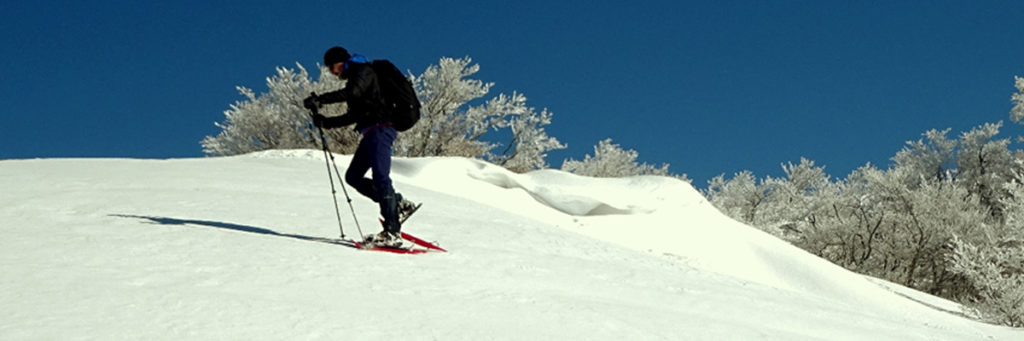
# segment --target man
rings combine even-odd
[[[308,108],[320,107],[325,104],[348,102],[348,111],[343,115],[329,118],[319,114],[314,115],[313,120],[316,126],[329,129],[355,124],[355,130],[363,135],[346,173],[345,180],[360,193],[379,204],[384,230],[375,236],[368,236],[366,241],[389,246],[396,246],[401,244],[400,232],[402,220],[415,209],[415,204],[403,198],[401,194],[395,192],[390,177],[392,146],[397,134],[396,130],[392,127],[388,117],[381,112],[382,100],[377,76],[366,58],[358,54],[350,55],[346,49],[337,46],[329,49],[324,55],[324,64],[333,75],[347,81],[343,89],[309,97],[304,100],[304,105]],[[372,179],[367,179],[364,174],[371,169]]]

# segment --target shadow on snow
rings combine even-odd
[[[326,238],[276,232],[272,230],[259,227],[216,221],[199,220],[189,219],[181,219],[166,217],[143,216],[139,215],[111,214],[109,216],[124,218],[147,220],[150,224],[171,225],[190,225],[210,227],[226,230],[236,231],[287,238],[307,241],[341,245],[352,247],[357,247],[353,242],[346,240],[335,238]]]

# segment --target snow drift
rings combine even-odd
[[[550,170],[518,175],[482,161],[456,158],[396,159],[393,170],[397,189],[425,206],[406,224],[405,231],[440,242],[449,254],[395,255],[355,250],[326,242],[339,235],[322,155],[315,151],[271,151],[236,157],[169,160],[69,159],[0,161],[0,264],[5,272],[0,284],[0,339],[212,339],[380,339],[384,338],[462,340],[499,339],[655,339],[1010,340],[1024,337],[1018,330],[979,323],[957,315],[955,304],[847,271],[718,213],[691,185],[664,177],[593,179]],[[342,206],[343,226],[347,235],[376,232],[375,204],[350,191],[360,226]],[[349,158],[337,156],[342,172]]]

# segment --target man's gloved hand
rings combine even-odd
[[[323,127],[324,122],[326,119],[326,117],[318,113],[312,115],[312,118],[314,126],[319,127]]]
[[[319,100],[317,95],[315,94],[311,94],[310,96],[306,98],[303,102],[304,107],[308,109],[317,109],[321,107],[322,105]]]

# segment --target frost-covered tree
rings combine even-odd
[[[815,167],[815,162],[802,157],[799,164],[788,163],[781,166],[785,174],[785,178],[767,178],[763,181],[766,195],[766,206],[763,210],[761,225],[770,231],[777,233],[786,239],[800,238],[803,231],[817,223],[819,212],[823,206],[832,203],[825,198],[836,195],[837,186],[830,181],[830,176],[824,171],[824,167]]]
[[[709,180],[709,185],[705,193],[711,203],[725,214],[737,220],[750,224],[758,220],[758,214],[767,196],[765,187],[758,184],[756,179],[752,172],[745,170],[736,174],[730,179],[725,179],[724,175],[719,175]]]
[[[408,156],[421,156],[448,155],[472,157],[485,155],[493,148],[495,144],[479,140],[487,131],[501,124],[509,113],[505,109],[517,107],[516,101],[525,102],[525,98],[511,98],[502,94],[492,99],[482,106],[466,107],[469,102],[482,97],[488,93],[493,84],[466,78],[479,71],[479,65],[470,65],[471,61],[468,57],[463,59],[441,58],[439,65],[432,65],[420,76],[411,79],[422,105],[420,120],[414,128],[406,132],[396,143],[396,154]]]
[[[257,96],[253,90],[243,87],[236,87],[246,100],[238,101],[224,112],[226,119],[224,123],[214,123],[223,130],[216,136],[208,136],[200,142],[206,155],[232,155],[270,149],[307,148],[318,148],[318,135],[312,128],[308,110],[302,107],[301,101],[312,92],[323,92],[340,87],[342,82],[322,68],[319,81],[313,82],[305,68],[297,64],[297,69],[278,67],[274,76],[267,78],[268,91]],[[335,130],[330,133],[336,151],[343,152],[353,150],[358,137],[353,133]],[[323,114],[328,115],[336,115],[343,112],[344,108],[325,108]]]
[[[947,270],[948,263],[944,261],[949,241],[955,234],[973,234],[977,229],[984,228],[988,210],[977,198],[951,180],[936,180],[908,183],[907,169],[895,167],[885,171],[869,165],[852,172],[845,180],[832,182],[822,168],[805,158],[799,165],[783,165],[788,177],[778,178],[767,177],[759,182],[748,170],[727,181],[720,176],[709,182],[708,199],[728,215],[785,239],[806,250],[852,270],[883,278],[934,293],[953,292],[963,284]]]
[[[611,138],[600,141],[595,147],[593,155],[586,155],[583,161],[572,159],[565,160],[561,168],[562,170],[580,175],[596,177],[623,177],[641,175],[660,175],[665,176],[669,175],[669,164],[662,164],[661,168],[645,163],[637,163],[638,153],[634,150],[625,150],[620,145],[612,143]]]
[[[819,209],[813,213],[809,225],[798,231],[798,235],[791,239],[797,245],[813,253],[840,265],[863,273],[867,273],[863,264],[875,255],[880,243],[881,230],[887,214],[873,195],[872,180],[881,176],[882,171],[869,164],[855,170],[844,180],[836,181],[833,186],[835,192],[820,192],[815,207]]]
[[[1015,181],[1002,186],[1010,195],[1004,199],[1005,224],[992,224],[986,229],[974,234],[959,236],[951,243],[953,250],[952,255],[948,256],[952,265],[951,271],[964,277],[970,284],[971,291],[964,293],[962,299],[972,311],[984,319],[991,322],[1024,328],[1024,207],[1019,198],[1024,198],[1024,185]]]
[[[1011,100],[1014,104],[1014,106],[1011,110],[1010,116],[1012,121],[1019,123],[1024,124],[1024,78],[1015,75],[1015,86],[1018,91],[1011,96]]]
[[[552,114],[545,109],[538,113],[534,108],[527,106],[525,96],[515,92],[511,95],[501,94],[477,106],[469,104],[488,93],[493,84],[467,78],[479,70],[479,65],[471,65],[471,59],[467,57],[461,59],[441,58],[439,65],[430,66],[421,76],[409,76],[423,106],[421,119],[415,127],[399,135],[395,145],[396,156],[461,156],[487,159],[516,171],[522,172],[547,167],[545,159],[550,150],[565,148],[556,138],[547,135],[544,127],[551,123]],[[237,102],[225,112],[226,122],[215,124],[223,130],[216,137],[207,136],[201,143],[206,155],[231,155],[268,149],[291,148],[320,148],[318,133],[310,124],[309,112],[300,103],[310,92],[323,93],[343,87],[345,83],[322,68],[319,81],[311,81],[307,70],[298,64],[298,69],[277,68],[277,75],[267,79],[268,91],[257,96],[250,88],[238,87],[245,99]],[[349,129],[331,129],[326,130],[333,152],[352,153],[359,142],[359,134]],[[493,149],[501,145],[483,139],[487,133],[508,128],[511,132],[511,139],[500,154],[491,153]],[[325,116],[342,115],[346,110],[345,105],[329,105],[320,110]]]
[[[949,251],[947,247],[954,235],[969,235],[984,228],[988,210],[975,197],[970,196],[966,188],[952,181],[926,181],[913,188],[904,181],[908,176],[902,168],[893,168],[885,172],[876,172],[864,178],[873,205],[877,205],[876,210],[885,213],[876,232],[876,252],[856,265],[867,273],[883,277],[930,293],[950,296],[946,291],[956,291],[959,284],[949,273],[944,259]]]
[[[1001,218],[1004,208],[1000,200],[1006,198],[1007,194],[1003,189],[1003,185],[1013,180],[1013,157],[1011,152],[1008,148],[1010,139],[996,139],[1003,122],[985,124],[962,134],[959,141],[958,162],[958,179],[963,183],[969,184],[972,194],[978,195],[983,203],[989,207],[993,216]]]
[[[535,109],[526,105],[526,97],[518,92],[511,95],[500,94],[480,105],[470,105],[471,102],[486,95],[494,84],[467,78],[479,71],[479,65],[472,64],[469,57],[459,59],[441,58],[439,65],[429,67],[421,76],[411,78],[423,106],[421,119],[415,127],[402,134],[396,144],[396,154],[407,156],[428,156],[439,155],[477,157],[488,159],[515,171],[527,171],[547,167],[545,157],[549,150],[565,148],[558,140],[545,134],[544,126],[551,123],[552,114],[546,110],[537,113]],[[513,136],[501,154],[493,154],[492,150],[500,145],[483,139],[487,131],[509,128]]]
[[[733,178],[727,180],[722,174],[710,180],[708,188],[704,193],[714,205],[733,218],[758,227],[779,237],[787,239],[800,238],[802,232],[816,221],[815,213],[827,202],[819,199],[836,191],[835,185],[829,179],[829,175],[824,172],[824,167],[816,167],[814,162],[802,157],[800,164],[787,163],[781,166],[787,177],[782,178],[767,177],[758,181],[750,170],[736,173]]]
[[[920,290],[952,299],[966,299],[969,306],[982,317],[993,322],[1016,326],[1024,323],[1024,206],[1024,151],[1010,149],[1010,140],[998,137],[1002,123],[982,124],[955,139],[947,138],[950,130],[930,130],[919,140],[910,142],[892,158],[893,164],[887,169],[879,169],[869,164],[854,171],[844,179],[832,181],[810,162],[802,160],[801,164],[784,166],[787,177],[758,179],[746,171],[729,180],[720,176],[712,180],[706,193],[710,201],[728,215],[786,239],[802,248],[851,270],[901,283]],[[1010,118],[1019,123],[1024,116],[1024,80],[1016,77],[1018,93],[1012,97],[1015,105]]]
[[[932,129],[923,134],[924,138],[916,141],[908,141],[904,147],[892,159],[896,167],[904,169],[906,174],[910,174],[911,178],[905,179],[909,184],[915,184],[927,180],[946,180],[952,177],[956,161],[954,152],[957,147],[957,140],[950,140],[947,136],[951,129],[941,130]]]
[[[512,139],[502,153],[492,158],[495,163],[516,172],[524,172],[548,167],[546,160],[547,152],[556,149],[564,149],[566,146],[553,137],[548,137],[543,127],[551,122],[552,113],[545,110],[538,114],[534,112],[534,108],[528,108],[527,112],[518,116],[511,117],[508,125],[512,133]]]
[[[963,276],[969,280],[974,290],[966,299],[967,307],[986,321],[1015,327],[1024,327],[1024,241],[1018,237],[1005,239],[990,245],[979,246],[956,238],[952,244],[954,248],[951,257],[951,270],[955,273]]]

